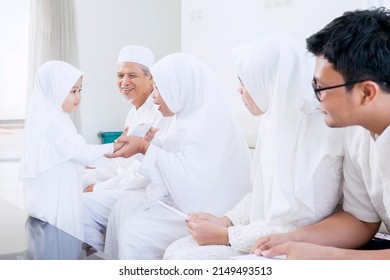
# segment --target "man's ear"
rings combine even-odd
[[[377,96],[380,92],[380,88],[377,83],[376,83],[372,81],[366,81],[361,84],[362,97],[361,102],[362,105],[366,105],[373,101]]]
[[[150,85],[154,88],[154,82],[152,74],[149,74],[148,81]]]

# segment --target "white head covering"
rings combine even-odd
[[[149,68],[153,65],[155,61],[155,57],[152,51],[144,46],[130,45],[122,48],[119,53],[117,63],[126,62],[134,62],[145,66]]]
[[[252,179],[254,184],[252,197],[251,222],[262,218],[271,223],[279,223],[290,222],[296,219],[314,218],[314,202],[313,175],[322,159],[326,156],[342,155],[342,135],[340,130],[327,127],[319,110],[319,105],[316,101],[310,85],[314,63],[314,59],[309,56],[303,47],[290,37],[279,35],[272,35],[263,37],[246,45],[236,48],[233,52],[239,76],[247,90],[261,110],[266,112],[261,117],[258,137],[252,169]]]
[[[66,97],[83,73],[68,63],[61,61],[48,61],[39,68],[36,76],[35,83],[32,93],[26,120],[26,140],[25,151],[21,163],[21,180],[34,179],[38,174],[47,170],[53,166],[71,158],[80,151],[87,145],[84,139],[78,134],[69,114],[63,111],[62,105]]]
[[[176,133],[175,142],[166,148],[172,153],[160,157],[159,163],[164,182],[178,207],[185,212],[206,211],[219,216],[236,204],[251,189],[250,178],[250,157],[249,150],[244,137],[234,113],[227,101],[227,97],[221,88],[218,79],[207,66],[197,59],[187,54],[175,53],[165,57],[154,65],[150,69],[159,92],[169,108],[176,116]]]

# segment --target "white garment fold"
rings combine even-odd
[[[187,233],[186,224],[182,217],[154,202],[164,196],[163,201],[185,213],[200,211],[210,212],[216,215],[222,214],[234,205],[251,189],[250,176],[250,154],[243,133],[222,89],[216,77],[207,66],[192,56],[184,54],[173,54],[167,56],[158,62],[150,69],[161,96],[169,108],[176,116],[175,130],[170,131],[160,148],[153,144],[150,145],[143,159],[139,172],[152,181],[145,194],[147,199],[137,206],[132,194],[118,202],[111,213],[107,229],[105,252],[115,258],[126,259],[141,259],[162,258],[164,251],[169,244]],[[167,193],[162,188],[167,189]]]
[[[113,145],[88,145],[82,136],[78,134],[68,113],[63,111],[62,105],[66,97],[83,73],[66,62],[59,61],[48,61],[39,68],[29,106],[26,122],[26,139],[25,150],[21,162],[20,179],[26,183],[26,211],[32,216],[52,224],[82,240],[84,240],[81,195],[82,187],[80,174],[84,169],[83,165],[93,166],[95,162],[100,160],[105,154],[113,151]]]
[[[165,144],[162,149],[155,147],[150,148],[150,153],[153,153],[153,159],[149,159],[149,149],[139,171],[148,176],[155,175],[154,180],[160,181],[167,187],[169,192],[179,209],[187,213],[201,211],[205,211],[220,215],[240,200],[251,188],[249,177],[250,163],[250,157],[249,150],[233,110],[228,103],[226,94],[220,86],[217,78],[208,67],[195,58],[185,54],[178,53],[167,56],[151,67],[151,72],[160,93],[170,110],[176,114],[176,124],[175,141]],[[218,203],[214,200],[219,196]],[[157,148],[158,152],[152,152]]]
[[[320,112],[310,85],[313,65],[304,48],[291,38],[283,35],[269,35],[237,48],[234,51],[234,58],[237,68],[238,76],[256,104],[265,113],[261,117],[257,142],[252,168],[253,192],[249,194],[232,210],[226,213],[234,225],[228,229],[229,241],[232,246],[228,251],[224,246],[199,246],[193,242],[188,242],[188,238],[179,240],[169,246],[164,258],[205,259],[225,259],[243,252],[249,253],[250,248],[256,239],[268,234],[286,232],[301,226],[317,222],[332,213],[340,197],[342,181],[343,140],[344,130],[327,127]]]
[[[335,129],[327,127],[319,110],[319,105],[314,96],[310,84],[314,63],[314,59],[308,56],[304,48],[293,39],[289,37],[280,35],[270,35],[258,39],[235,49],[234,53],[238,74],[246,88],[261,110],[265,112],[261,117],[258,137],[252,169],[252,178],[254,185],[251,212],[251,220],[264,219],[271,223],[279,223],[290,222],[297,219],[314,218],[315,214],[313,175],[319,164],[324,157],[328,156],[332,158],[343,155],[343,129]]]
[[[114,206],[119,199],[127,195],[133,195],[142,189],[145,195],[145,188],[150,182],[150,180],[138,172],[143,157],[140,153],[129,158],[118,158],[114,159],[110,168],[105,167],[95,169],[94,172],[96,179],[93,192],[83,193],[85,220],[84,222],[85,236],[87,242],[101,252],[104,248],[104,234],[107,224],[109,215]],[[134,106],[129,112],[124,127],[129,127],[129,134],[139,125],[146,123],[150,123],[154,127],[160,128],[152,142],[159,146],[161,142],[165,140],[168,131],[174,127],[174,117],[163,118],[154,102],[151,94],[142,106],[137,109]],[[140,195],[140,201],[144,201],[145,207],[150,207],[155,198],[151,194],[152,199],[147,199],[144,195]],[[148,188],[148,193],[152,192],[154,188]],[[107,178],[108,173],[112,174]]]
[[[94,191],[98,191],[114,189],[131,190],[146,187],[150,182],[142,175],[138,171],[140,165],[143,158],[142,154],[138,154],[129,158],[117,158],[113,159],[111,169],[111,174],[110,178],[106,178],[107,171],[107,167],[102,168],[98,168],[94,171],[96,180],[96,184],[94,186]],[[151,93],[144,104],[137,109],[134,106],[129,112],[126,119],[124,128],[128,127],[129,134],[139,125],[149,123],[154,127],[160,128],[152,142],[159,146],[166,136],[168,132],[174,124],[174,117],[164,118],[158,110]]]

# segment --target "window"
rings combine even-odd
[[[0,1],[0,33],[3,39],[0,46],[0,120],[12,120],[25,119],[26,112],[27,88],[27,67],[28,47],[29,25],[29,0],[15,0],[11,1]]]

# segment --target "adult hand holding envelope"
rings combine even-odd
[[[155,135],[159,129],[152,127],[152,124],[140,124],[139,126],[135,127],[133,131],[128,134],[127,132],[128,128],[126,128],[123,134],[117,139],[116,139],[115,143],[122,143],[124,144],[122,148],[112,153],[104,155],[109,158],[114,158],[121,157],[128,158],[138,153],[145,154],[149,146],[149,144],[153,139]]]

